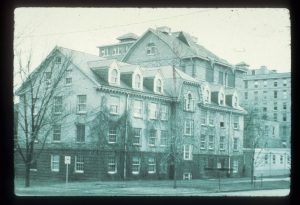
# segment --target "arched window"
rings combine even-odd
[[[117,83],[118,81],[118,71],[115,69],[114,68],[111,72],[111,78],[110,79],[111,83]]]
[[[159,78],[156,82],[156,90],[158,93],[162,93],[162,82]]]
[[[135,77],[135,88],[140,89],[141,87],[141,77],[138,73]]]
[[[188,93],[188,94],[185,99],[185,106],[184,106],[186,111],[193,111],[194,109],[194,101],[193,97],[191,93]]]

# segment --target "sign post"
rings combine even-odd
[[[68,166],[71,162],[71,157],[69,156],[65,156],[66,171],[66,186],[68,183]]]

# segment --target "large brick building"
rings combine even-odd
[[[65,174],[64,156],[71,156],[70,179],[85,179],[89,178],[104,179],[150,179],[173,178],[174,162],[176,158],[177,178],[182,179],[208,177],[218,174],[205,168],[229,168],[226,174],[233,176],[238,176],[242,173],[244,165],[243,156],[243,128],[245,111],[239,104],[239,97],[235,88],[235,84],[240,81],[244,70],[231,65],[196,43],[194,38],[183,32],[176,32],[172,33],[166,28],[161,28],[157,30],[150,29],[139,38],[132,34],[123,36],[119,44],[100,47],[100,57],[60,47],[56,47],[42,64],[46,61],[56,61],[58,71],[60,67],[60,63],[69,56],[71,60],[70,66],[58,86],[61,91],[53,100],[54,114],[59,115],[69,113],[64,119],[48,126],[50,133],[45,142],[43,150],[37,159],[32,161],[32,175],[40,177],[52,177],[63,178]],[[45,66],[40,66],[35,73],[45,74],[46,80],[42,81],[47,88],[51,82],[51,75]],[[15,159],[16,174],[22,174],[24,168],[19,156],[16,152]],[[25,84],[16,92],[20,97],[20,108],[24,107],[22,100],[27,89]],[[37,153],[43,148],[43,133],[40,132],[41,139],[37,140],[35,145]],[[110,52],[115,46],[119,47],[129,43],[126,52]],[[22,148],[24,148],[24,134],[19,126],[18,138]]]

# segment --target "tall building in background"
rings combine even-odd
[[[258,69],[248,69],[247,75],[244,75],[242,88],[241,103],[249,113],[255,115],[265,123],[264,128],[264,134],[268,141],[267,147],[290,147],[291,129],[291,73],[278,73],[274,70],[270,70],[264,66]]]

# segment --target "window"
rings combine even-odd
[[[238,150],[238,138],[234,138],[233,146],[233,150],[236,151]]]
[[[134,117],[140,117],[141,119],[143,112],[143,102],[139,100],[135,100],[134,103],[133,107],[134,111]]]
[[[158,131],[153,129],[151,130],[150,131],[149,142],[149,146],[155,146],[156,144],[157,132]]]
[[[258,88],[258,81],[255,81],[254,84],[254,88]]]
[[[78,95],[77,98],[78,103],[77,108],[79,113],[84,113],[86,112],[86,108],[87,96],[85,95]]]
[[[167,144],[167,140],[168,132],[165,130],[161,130],[160,141],[160,146],[166,146]]]
[[[149,157],[148,160],[148,173],[150,173],[151,174],[156,172],[156,165],[155,158],[153,157]]]
[[[184,157],[183,155],[184,160],[192,160],[192,145],[184,145],[183,147],[184,149],[184,153],[183,151]]]
[[[202,125],[206,125],[207,121],[207,111],[203,110],[202,109],[201,116],[201,120],[200,118],[201,124]]]
[[[110,82],[114,84],[118,83],[118,71],[115,69],[114,69],[111,71]]]
[[[208,145],[208,149],[211,150],[215,149],[214,148],[214,136],[213,135],[209,135]]]
[[[77,135],[76,142],[85,142],[85,125],[83,124],[78,124],[76,125],[77,131]]]
[[[55,96],[54,99],[54,113],[57,114],[61,113],[63,108],[62,100],[62,96]]]
[[[266,87],[267,87],[267,81],[265,79],[263,82],[263,86]]]
[[[107,163],[108,168],[108,172],[109,174],[113,174],[117,173],[117,169],[116,156],[113,154],[112,154],[108,156],[108,165]]]
[[[132,174],[139,174],[140,170],[140,158],[138,157],[133,157],[132,160]]]
[[[141,89],[142,87],[141,76],[138,74],[136,74],[135,77],[135,88],[137,89]]]
[[[225,136],[220,136],[219,149],[221,150],[225,150]]]
[[[224,93],[221,93],[220,96],[220,105],[225,105]]]
[[[275,91],[274,92],[274,98],[277,98],[277,93],[279,92]]]
[[[119,112],[120,102],[120,98],[117,96],[111,96],[110,99],[110,114],[118,114]]]
[[[156,92],[161,93],[162,93],[162,80],[161,79],[157,79],[156,82]]]
[[[285,89],[283,92],[283,99],[287,99],[287,91]]]
[[[277,82],[275,80],[274,85],[274,87],[277,87]]]
[[[210,92],[207,88],[205,91],[205,93],[204,102],[207,103],[209,103],[210,99]]]
[[[255,91],[254,94],[254,100],[257,101],[258,101],[258,91]]]
[[[184,110],[189,111],[194,111],[194,101],[193,97],[191,93],[188,93],[188,94],[185,99],[184,102]]]
[[[239,129],[239,116],[233,116],[233,125],[234,129]]]
[[[279,120],[277,118],[277,113],[273,113],[273,120],[275,121]]]
[[[117,139],[117,133],[116,128],[110,127],[109,130],[108,143],[116,143]]]
[[[283,155],[280,155],[280,164],[283,164]]]
[[[59,172],[60,157],[59,155],[51,155],[51,171],[54,172]]]
[[[266,101],[267,97],[267,91],[263,91],[263,99],[265,99]]]
[[[276,164],[276,155],[273,154],[272,156],[272,160],[273,164]]]
[[[225,118],[224,114],[220,114],[220,126],[221,128],[225,128]]]
[[[201,133],[200,140],[200,149],[206,149],[206,135],[202,134]]]
[[[274,102],[274,108],[273,106],[275,112],[276,110],[277,112],[277,102]]]
[[[168,106],[166,105],[161,105],[161,120],[167,120],[168,118]]]
[[[140,145],[141,143],[140,138],[141,140],[141,128],[133,128],[133,145]]]
[[[283,113],[283,121],[286,122],[287,120],[287,113]]]
[[[149,103],[149,119],[157,119],[158,115],[158,107],[156,103]]]
[[[210,126],[214,126],[214,124],[215,112],[209,112],[209,124]]]
[[[265,154],[264,161],[265,159],[265,164],[268,164],[268,160],[269,160],[268,154]]]
[[[59,56],[55,57],[55,64],[61,64],[61,58],[62,57]]]
[[[46,86],[47,88],[51,86],[51,77],[52,73],[50,72],[45,72],[45,80]]]
[[[238,173],[238,160],[234,160],[233,163],[233,173]]]
[[[193,120],[185,120],[184,133],[186,135],[187,135],[191,136],[193,133]]]
[[[61,125],[53,125],[53,142],[59,142],[61,139]]]
[[[234,101],[233,105],[236,109],[238,106],[238,97],[236,96],[234,96]]]
[[[84,173],[84,157],[80,155],[79,156],[75,156],[75,173]]]
[[[157,50],[155,44],[153,43],[148,43],[147,46],[146,51],[147,55],[155,55]]]
[[[65,84],[68,85],[72,84],[72,70],[66,70],[66,73]]]
[[[283,110],[286,110],[287,108],[287,103],[285,102],[283,102]]]
[[[267,112],[267,107],[263,107],[263,112]]]
[[[219,84],[224,85],[224,73],[220,71],[219,72]]]
[[[248,92],[245,92],[244,95],[245,100],[249,99],[248,98]]]
[[[184,173],[183,174],[183,180],[191,180],[192,178],[192,174],[190,172],[186,172]]]
[[[247,88],[248,88],[248,81],[244,81],[244,87]]]
[[[283,79],[283,86],[287,86],[287,79]]]

